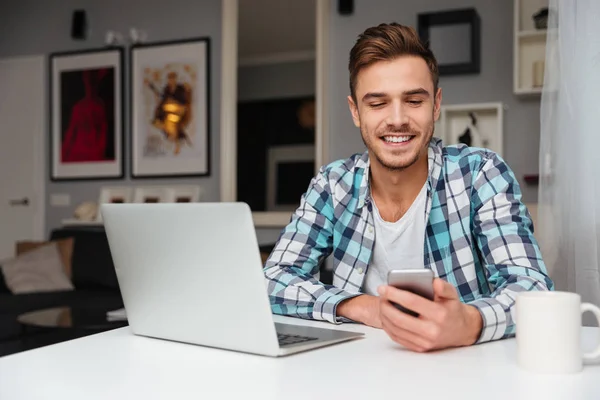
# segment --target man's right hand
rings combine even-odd
[[[382,324],[380,318],[380,307],[381,301],[380,297],[363,294],[343,301],[337,306],[336,314],[354,321],[359,322],[372,327],[378,328],[382,328]]]

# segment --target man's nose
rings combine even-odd
[[[404,125],[408,122],[408,116],[406,110],[403,105],[400,101],[391,103],[390,112],[388,116],[388,125],[398,128]]]

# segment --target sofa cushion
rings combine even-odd
[[[63,265],[58,248],[56,243],[50,243],[24,253],[10,260],[3,261],[1,267],[6,284],[13,294],[17,294],[66,290],[73,290],[74,288],[71,282],[65,273]]]
[[[72,278],[71,263],[74,239],[72,237],[68,237],[54,241],[17,241],[15,248],[15,254],[18,256],[30,251],[51,243],[56,243],[57,247],[58,248],[65,273],[70,280]]]

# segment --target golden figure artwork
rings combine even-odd
[[[192,110],[193,98],[193,90],[196,78],[196,74],[192,65],[182,64],[168,64],[162,69],[146,68],[144,72],[144,84],[152,92],[151,101],[153,108],[147,101],[147,109],[153,111],[149,118],[150,125],[157,129],[161,136],[151,132],[148,135],[145,148],[147,155],[165,155],[169,146],[171,154],[176,155],[181,153],[183,145],[194,146],[190,129],[193,118]]]

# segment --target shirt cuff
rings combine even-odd
[[[313,318],[317,320],[324,320],[336,324],[340,324],[344,322],[356,322],[344,317],[337,316],[337,307],[342,301],[363,294],[361,293],[351,293],[341,290],[333,292],[327,291],[316,299],[313,309]]]
[[[468,304],[477,308],[481,315],[483,326],[479,337],[475,343],[476,344],[487,342],[500,339],[503,337],[506,331],[506,324],[507,320],[506,313],[502,305],[498,301],[493,298],[482,298],[477,300],[473,301]]]

